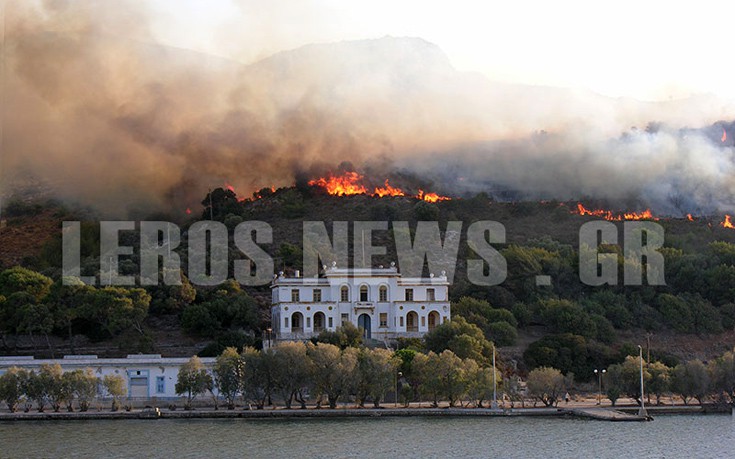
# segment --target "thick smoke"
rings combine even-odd
[[[157,44],[149,28],[150,14],[137,2],[79,1],[7,2],[4,40],[2,179],[3,192],[8,195],[29,175],[44,181],[63,197],[89,204],[107,215],[120,217],[136,210],[167,210],[174,215],[199,202],[208,189],[230,183],[244,196],[264,186],[287,186],[305,172],[325,171],[347,160],[361,170],[403,171],[433,180],[444,194],[504,190],[515,197],[572,199],[587,196],[614,200],[636,199],[662,212],[731,210],[735,205],[731,140],[721,143],[718,132],[702,129],[719,120],[735,118],[735,105],[708,96],[658,104],[606,98],[588,92],[492,83],[479,75],[456,72],[439,48],[420,39],[394,38],[304,46],[248,65]]]

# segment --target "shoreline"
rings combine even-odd
[[[0,422],[32,421],[118,420],[143,419],[149,420],[168,419],[286,419],[309,418],[340,418],[363,417],[373,418],[392,417],[556,417],[594,418],[584,414],[584,410],[601,410],[613,413],[623,413],[631,418],[626,420],[642,420],[636,416],[638,406],[620,406],[613,409],[590,406],[574,408],[525,408],[503,409],[479,408],[356,408],[352,407],[331,409],[326,408],[288,409],[283,408],[262,410],[237,408],[233,410],[223,409],[201,408],[193,410],[174,410],[150,408],[125,411],[49,412],[33,412],[0,413]],[[697,406],[656,406],[647,408],[649,415],[654,417],[660,415],[705,414],[724,414],[730,411],[713,405]],[[622,419],[603,419],[598,417],[594,419],[613,421]]]

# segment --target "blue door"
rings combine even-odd
[[[363,331],[363,336],[366,340],[371,338],[371,317],[367,314],[361,314],[358,318],[358,325]]]

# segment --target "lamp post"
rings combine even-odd
[[[401,371],[399,371],[395,374],[394,385],[395,390],[394,395],[395,393],[394,402],[394,407],[397,408],[398,394],[398,380],[403,376]]]
[[[493,341],[492,352],[492,364],[493,370],[492,368],[493,374],[492,372],[493,380],[493,399],[491,407],[492,410],[498,409],[497,398],[497,394],[496,371],[496,354],[495,345]]]
[[[642,346],[638,345],[639,349],[640,371],[640,407],[638,415],[643,417],[647,417],[647,414],[644,403],[644,384],[643,371],[643,367]]]
[[[266,331],[266,335],[268,346],[269,350],[271,346],[271,340],[272,328],[267,328]]]
[[[606,369],[598,370],[599,369],[594,369],[594,373],[598,376],[598,398],[597,405],[601,405],[601,381],[602,375],[606,373]]]

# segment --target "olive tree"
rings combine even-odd
[[[11,367],[4,374],[0,376],[0,399],[5,402],[10,412],[15,412],[24,394],[24,380],[27,376],[23,375],[26,371],[17,367]]]
[[[213,369],[214,377],[214,385],[220,395],[224,397],[227,405],[227,408],[231,410],[235,408],[235,400],[240,390],[243,370],[244,365],[238,352],[234,347],[228,347],[217,358]]]
[[[274,389],[281,397],[284,401],[286,408],[290,409],[294,400],[300,403],[302,409],[306,409],[306,401],[304,395],[304,389],[309,386],[312,369],[311,361],[307,356],[307,346],[302,342],[285,342],[277,346],[274,350],[274,370],[273,379]]]
[[[199,357],[193,356],[185,363],[180,367],[175,388],[177,395],[186,395],[186,400],[185,409],[189,410],[192,409],[192,402],[198,395],[204,393],[213,387],[213,381],[211,376],[204,367]]]
[[[337,346],[324,343],[313,344],[309,343],[307,347],[307,354],[312,363],[312,379],[316,390],[319,394],[326,395],[330,408],[336,408],[338,401],[341,397],[350,393],[355,379],[354,374],[357,362],[357,349],[352,347],[341,350]]]
[[[127,393],[126,381],[123,376],[116,374],[107,374],[102,379],[102,384],[107,394],[112,397],[111,411],[117,411],[120,407],[120,401]]]
[[[546,367],[541,367],[531,371],[528,376],[527,381],[527,388],[530,395],[536,398],[546,406],[551,407],[557,404],[559,399],[566,390],[566,382],[564,377],[560,371],[554,368]]]

